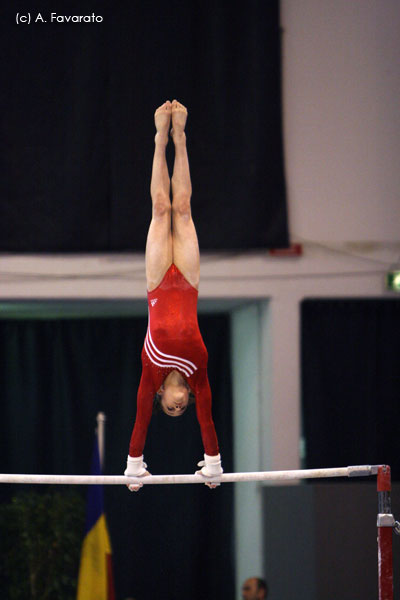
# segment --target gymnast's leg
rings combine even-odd
[[[175,99],[172,103],[172,135],[175,147],[175,159],[172,180],[172,233],[173,259],[174,263],[191,285],[197,289],[199,285],[200,273],[200,261],[199,246],[196,232],[191,213],[191,199],[192,189],[186,143],[185,127],[187,118],[187,109]],[[205,484],[212,490],[220,484],[208,482]],[[220,456],[211,458],[217,459],[220,470]]]
[[[171,102],[167,101],[155,111],[155,124],[157,132],[155,138],[155,146],[152,170],[151,186],[150,188],[152,200],[152,218],[148,233],[146,247],[146,271],[147,287],[149,291],[155,289],[161,281],[172,262],[171,206],[170,197],[170,182],[166,160],[165,151],[168,140],[171,117]],[[127,468],[124,474],[138,476],[148,474],[143,463],[143,457],[128,457]],[[129,484],[128,487],[131,491],[138,491],[143,484]]]
[[[191,214],[191,198],[192,190],[186,144],[185,126],[187,117],[187,109],[175,99],[172,103],[172,135],[175,147],[175,159],[172,180],[172,236],[173,260],[175,264],[189,282],[197,289],[199,284],[200,272],[200,260],[198,240]]]
[[[170,182],[165,153],[168,138],[171,119],[171,102],[167,101],[155,111],[155,124],[157,132],[155,138],[155,148],[153,161],[151,185],[150,189],[152,201],[152,218],[148,233],[146,247],[146,271],[147,287],[150,292],[159,285],[172,262],[171,206],[170,197]]]

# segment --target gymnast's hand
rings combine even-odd
[[[214,483],[208,482],[204,484],[211,489],[215,489],[216,487],[220,486],[220,483]]]
[[[135,492],[139,491],[143,486],[143,484],[144,483],[140,482],[137,484],[127,484],[127,488],[132,492],[134,491]],[[152,474],[150,473],[146,470],[140,477],[144,477]]]
[[[223,474],[223,470],[221,464],[221,459],[220,454],[214,456],[210,456],[204,453],[204,461],[200,461],[197,466],[203,467],[195,473],[204,477],[213,477],[218,476]],[[204,483],[211,489],[214,489],[221,484],[217,482],[213,484],[212,480]]]
[[[127,456],[127,467],[125,471],[124,470],[124,475],[128,477],[143,477],[151,474],[146,470],[147,464],[143,460],[143,455],[139,457],[135,457]],[[128,489],[131,491],[137,491],[144,486],[142,482],[135,484],[127,484]]]

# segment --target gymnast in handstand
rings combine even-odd
[[[191,213],[191,195],[192,191],[186,143],[185,127],[187,118],[187,110],[180,102],[175,100],[166,102],[155,111],[156,136],[151,180],[152,218],[148,233],[146,248],[146,272],[148,299],[148,328],[142,352],[142,374],[138,391],[136,419],[130,442],[125,476],[144,476],[148,474],[143,458],[143,451],[154,404],[158,403],[163,411],[171,417],[178,417],[184,413],[190,401],[194,397],[205,452],[199,473],[206,478],[222,474],[222,470],[217,438],[211,412],[211,393],[207,373],[208,354],[200,333],[197,318],[197,304],[200,273],[200,257],[197,236]],[[170,133],[175,147],[175,158],[172,179],[172,205],[170,198],[170,181],[165,153]],[[140,486],[131,485],[130,489],[136,491]],[[207,482],[210,488],[216,486]]]

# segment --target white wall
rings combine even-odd
[[[398,240],[400,228],[400,110],[400,9],[398,0],[281,0],[281,22],[283,30],[283,107],[285,154],[291,230],[296,236],[311,240],[337,241],[356,240]]]

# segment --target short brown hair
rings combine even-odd
[[[267,598],[268,593],[268,589],[267,582],[263,579],[258,577],[254,578],[256,579],[258,587],[258,590],[263,590],[264,592],[264,597]]]

